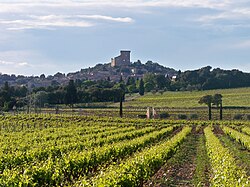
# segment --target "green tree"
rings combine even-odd
[[[155,75],[155,80],[157,87],[157,89],[162,89],[166,88],[169,83],[168,82],[165,76],[163,75]]]
[[[126,91],[126,87],[124,83],[123,84],[123,80],[121,83],[117,83],[116,86],[115,84],[113,88],[115,89],[119,89],[123,92],[122,95],[122,99],[124,102],[125,98],[125,94],[127,90]]]
[[[151,73],[146,73],[145,75],[144,73],[143,79],[145,84],[148,83],[150,83],[154,85],[155,83],[156,85],[155,76],[155,75]]]
[[[5,82],[3,89],[2,87],[1,95],[2,97],[5,102],[9,102],[11,99],[11,88],[9,86],[8,82]]]
[[[15,91],[14,87],[10,87],[8,83],[9,82],[5,82],[5,83],[0,92],[0,105],[3,109],[4,111],[8,111],[12,109],[16,102],[15,95]]]
[[[48,103],[48,93],[44,91],[38,91],[34,96],[34,104],[39,107],[41,108],[44,107],[45,103]]]
[[[145,83],[144,87],[146,92],[149,92],[154,89],[154,84],[150,82],[146,82],[148,83]]]
[[[143,79],[140,79],[139,88],[139,93],[141,96],[144,95],[145,90],[144,86],[144,82]]]
[[[137,92],[137,89],[135,84],[127,86],[127,89],[130,95],[131,94]]]
[[[77,102],[77,90],[75,84],[73,80],[70,80],[68,85],[66,87],[65,102],[65,104],[67,104],[71,106],[73,109],[73,105]]]
[[[123,78],[121,74],[120,78],[119,83],[122,83],[123,82]]]
[[[126,85],[129,86],[127,85],[132,85],[136,84],[134,77],[128,77]]]
[[[211,111],[213,99],[213,96],[209,95],[208,95],[201,97],[199,101],[199,104],[206,104],[208,107],[208,112],[209,120],[211,120],[212,116]]]
[[[23,86],[19,87],[18,86],[15,90],[15,96],[19,98],[24,97],[26,97],[28,91],[27,87]]]
[[[218,109],[220,106],[220,120],[222,120],[223,116],[222,112],[223,114],[222,100],[222,95],[220,94],[215,94],[213,97],[213,104],[217,106]]]

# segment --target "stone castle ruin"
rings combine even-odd
[[[122,50],[121,52],[120,50],[120,55],[114,58],[111,58],[111,67],[115,67],[119,66],[117,67],[123,66],[127,66],[131,64],[130,59],[130,52],[132,51],[128,51]]]

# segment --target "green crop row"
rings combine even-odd
[[[31,115],[24,114],[21,114],[17,115],[12,115],[0,116],[0,131],[3,132],[16,132],[28,130],[29,131],[34,131],[38,129],[56,128],[67,127],[71,127],[90,126],[93,124],[100,124],[95,122],[101,122],[101,127],[107,126],[107,127],[111,126],[122,127],[134,126],[132,123],[136,122],[136,120],[126,120],[113,119],[102,117],[103,118],[94,117],[78,116],[66,115],[62,115],[40,114],[29,114]],[[137,121],[140,122],[142,121]]]
[[[20,166],[23,164],[27,164],[36,161],[44,161],[48,159],[60,158],[66,154],[71,151],[77,152],[84,151],[87,149],[91,149],[95,146],[100,146],[106,144],[112,143],[113,141],[124,140],[128,140],[133,138],[138,137],[156,130],[156,129],[151,127],[147,127],[143,129],[135,130],[131,133],[132,127],[128,132],[121,128],[121,133],[116,130],[116,134],[111,133],[113,135],[105,137],[99,136],[93,136],[96,138],[92,138],[87,135],[87,139],[84,135],[81,140],[76,136],[72,136],[70,142],[68,142],[64,139],[61,141],[65,143],[65,145],[55,142],[51,141],[50,143],[46,142],[47,143],[43,146],[23,151],[16,151],[10,154],[5,152],[0,155],[0,171],[1,173],[4,169],[16,167],[17,165]],[[22,145],[25,146],[26,144]],[[47,145],[47,147],[44,146]],[[102,134],[104,133],[99,133]]]
[[[191,127],[184,127],[182,131],[174,136],[174,137],[166,141],[164,141],[157,145],[151,147],[142,151],[118,165],[112,165],[105,170],[108,172],[102,172],[101,174],[89,181],[83,179],[78,185],[81,186],[122,186],[126,187],[131,186],[142,186],[143,181],[153,175],[155,171],[161,167],[166,161],[166,160],[172,156],[179,145],[191,131]]]
[[[63,128],[61,129],[50,129],[48,132],[48,129],[26,134],[19,132],[11,133],[11,135],[4,135],[0,136],[0,141],[1,151],[5,153],[20,151],[28,151],[32,149],[38,148],[45,149],[49,146],[60,145],[64,145],[73,142],[77,139],[80,141],[89,141],[92,139],[97,139],[101,137],[104,138],[113,134],[132,131],[136,129],[133,127],[121,128],[115,127],[107,127],[101,128],[99,132],[92,129],[92,132],[86,131],[82,126],[77,128],[68,128],[72,130],[70,131]],[[71,138],[74,137],[74,139]]]
[[[241,129],[241,131],[249,135],[250,135],[250,127],[245,127]]]
[[[206,139],[206,145],[209,157],[211,163],[212,173],[211,181],[211,186],[229,187],[233,186],[236,187],[240,187],[249,186],[249,182],[246,175],[245,171],[237,167],[235,160],[230,152],[224,147],[223,146],[218,138],[213,134],[212,129],[210,126],[206,127],[204,131]]]
[[[84,150],[80,152],[71,150],[68,154],[57,157],[54,154],[54,158],[48,158],[47,160],[39,162],[32,162],[28,164],[18,165],[16,168],[3,170],[0,176],[0,184],[4,184],[6,186],[15,186],[18,184],[21,186],[36,186],[43,185],[41,186],[52,185],[59,185],[64,182],[73,180],[81,175],[85,175],[89,173],[94,171],[103,164],[114,161],[113,159],[118,159],[130,155],[134,152],[143,148],[159,140],[167,134],[173,130],[173,127],[168,127],[145,135],[141,137],[130,140],[122,141],[101,147],[97,147],[92,150]]]
[[[246,135],[235,130],[231,128],[224,126],[222,129],[225,133],[233,139],[240,143],[249,150],[250,150],[250,136]]]
[[[106,132],[94,133],[86,133],[88,134],[80,133],[63,133],[64,129],[61,129],[61,131],[53,132],[55,131],[49,132],[51,133],[46,134],[46,132],[39,132],[40,136],[37,137],[35,132],[33,137],[24,135],[25,136],[20,136],[16,135],[15,137],[11,136],[6,136],[8,137],[1,136],[2,140],[0,145],[1,145],[1,151],[6,154],[9,153],[15,153],[19,151],[26,151],[26,152],[33,149],[42,149],[44,150],[52,146],[57,146],[66,145],[71,143],[80,142],[91,142],[95,141],[97,144],[96,140],[101,138],[104,139],[109,136],[116,135],[120,133],[124,133],[135,130],[135,128],[133,127],[130,127],[126,128],[116,128],[114,129],[106,128]]]

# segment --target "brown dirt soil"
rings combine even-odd
[[[192,183],[192,179],[195,172],[195,168],[196,148],[197,141],[194,136],[196,136],[199,132],[195,132],[195,127],[193,127],[192,131],[191,136],[186,145],[182,144],[179,149],[176,153],[163,167],[159,169],[151,179],[144,184],[145,187],[147,186],[152,187],[161,187],[180,186],[184,187],[193,186]]]
[[[219,125],[214,125],[214,126],[213,130],[214,134],[219,135],[224,135],[224,133],[220,127]]]

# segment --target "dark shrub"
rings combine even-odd
[[[250,121],[250,115],[249,114],[246,116],[248,121],[249,119]]]
[[[178,119],[187,119],[187,115],[183,114],[179,114],[178,117]]]
[[[165,119],[170,117],[170,114],[166,112],[162,112],[162,114],[161,112],[159,116],[161,119]]]
[[[158,92],[162,95],[163,95],[164,91],[165,90],[159,90]]]
[[[154,96],[157,92],[156,90],[151,90],[151,92]]]
[[[140,114],[136,116],[139,118],[143,118],[141,119],[146,118],[147,118],[147,115],[143,114]]]
[[[191,114],[190,117],[190,119],[198,119],[198,115],[196,114]]]
[[[235,114],[233,119],[236,120],[241,120],[243,117],[243,115],[241,114]]]

